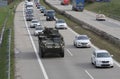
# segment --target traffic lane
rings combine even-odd
[[[84,22],[86,22],[91,25],[95,27],[96,28],[100,29],[100,30],[105,32],[115,37],[120,38],[120,33],[119,32],[120,28],[119,28],[120,27],[120,23],[115,21],[116,20],[111,20],[110,18],[106,18],[108,19],[104,22],[106,23],[99,22],[101,21],[96,21],[96,14],[91,12],[89,12],[85,10],[82,12],[71,11],[71,8],[70,7],[72,6],[68,7],[61,5],[58,3],[58,5],[55,5],[52,3],[56,3],[57,4],[58,1],[54,2],[51,3],[51,0],[45,0],[53,6],[59,9],[60,10],[65,10],[63,9],[68,8],[68,10],[66,10],[66,13],[70,15],[70,16],[74,16],[75,18],[79,19]],[[114,28],[114,26],[118,27],[117,29]],[[83,17],[84,16],[86,17]]]
[[[71,42],[72,42],[72,40],[70,41],[70,37],[69,38],[68,35],[64,35],[67,34],[67,33],[63,33],[63,31],[62,31],[65,41],[69,42],[69,43],[66,44],[66,48],[70,50],[69,51],[72,53],[72,57],[76,60],[73,61],[74,63],[79,65],[79,68],[83,69],[84,71],[88,70],[86,71],[93,77],[91,78],[97,79],[101,79],[99,78],[104,79],[114,79],[112,78],[118,79],[120,76],[119,77],[120,69],[116,64],[114,64],[114,68],[95,68],[91,63],[91,55],[95,49],[93,48],[75,48]],[[67,48],[67,44],[69,44],[69,47],[71,48]],[[70,36],[72,36],[72,34],[70,33],[68,33],[69,35]]]
[[[120,77],[120,73],[119,75],[120,71],[120,68],[115,65],[115,67],[113,68],[94,68],[88,69],[87,67],[88,72],[95,78],[93,79],[119,79]]]
[[[90,60],[91,54],[87,54],[88,53],[88,51],[93,51],[94,49],[93,50],[87,50],[87,52],[85,52],[86,51],[86,48],[84,52],[84,49],[82,49],[83,51],[80,50],[80,49],[77,49],[77,52],[76,49],[74,50],[74,49],[72,49],[73,45],[72,44],[73,41],[72,40],[70,41],[69,39],[71,38],[70,36],[73,36],[70,33],[67,34],[67,31],[64,30],[61,30],[62,32],[61,33],[63,33],[63,35],[67,34],[65,37],[67,38],[67,41],[65,43],[67,42],[67,44],[69,44],[69,46],[71,46],[71,49],[69,51],[74,53],[73,55],[76,56],[77,59],[77,56],[78,56],[78,60],[81,60],[81,61],[78,61],[82,63],[79,63],[80,64],[80,67],[84,69],[84,71],[87,70],[88,67],[88,71],[90,66],[90,69],[95,67],[94,66],[93,67]],[[83,58],[83,55],[85,55],[87,58]],[[54,26],[54,24],[50,26]],[[49,75],[53,77],[55,76]],[[71,42],[71,44],[68,43]],[[65,50],[65,52],[68,52]],[[92,52],[89,52],[89,53],[92,53]],[[100,72],[100,73],[103,73],[103,72]],[[107,74],[104,74],[103,76]],[[64,31],[65,33],[63,33]],[[68,56],[69,58],[70,56]],[[82,57],[80,57],[81,55]],[[89,59],[88,61],[87,59]],[[76,64],[78,64],[78,62]],[[84,62],[87,61],[87,62]],[[87,56],[87,55],[89,55]],[[85,60],[83,61],[83,60]],[[47,21],[48,22],[48,21]],[[45,24],[46,24],[46,23]],[[69,35],[68,34],[69,34]],[[69,41],[68,41],[69,40]],[[68,48],[67,48],[68,49]],[[72,49],[72,50],[71,49]],[[87,55],[86,55],[87,54]],[[66,56],[67,57],[67,56]],[[48,60],[47,60],[48,61]],[[75,61],[74,62],[75,62]],[[54,65],[54,64],[53,64]],[[55,65],[56,66],[56,65]],[[53,66],[52,66],[53,67]],[[49,70],[50,71],[50,70]],[[74,76],[74,75],[73,75]],[[99,76],[99,75],[98,76]]]
[[[39,79],[39,78],[43,79],[43,75],[38,64],[38,61],[36,61],[37,59],[34,53],[34,51],[31,44],[28,33],[27,33],[25,24],[23,14],[24,10],[23,12],[23,5],[24,3],[23,2],[19,4],[16,10],[16,12],[14,20],[14,24],[15,38],[15,71],[16,69],[15,74],[15,78],[18,79],[22,78],[23,79],[37,79],[35,78]],[[32,72],[32,71],[36,71],[37,72]],[[39,72],[39,76],[38,74]]]
[[[72,10],[72,6],[70,4],[68,5],[61,5],[61,1],[59,0],[46,0],[46,2],[47,2],[59,9],[59,10],[64,11],[68,11]]]
[[[70,76],[70,74],[67,75],[63,76],[62,72],[62,71],[56,74],[51,74],[51,71],[55,73],[59,71],[60,71],[59,68],[56,67],[59,67],[59,65],[57,66],[55,63],[55,62],[57,63],[59,62],[56,61],[56,57],[54,60],[52,58],[52,61],[54,61],[54,64],[53,62],[52,64],[51,62],[52,66],[48,63],[46,63],[43,61],[47,59],[42,59],[44,65],[47,73],[48,73],[48,75],[51,79],[51,77],[54,78],[54,75],[58,75],[59,75],[59,76],[57,76],[57,78],[61,78],[61,77],[62,76],[62,77],[64,79],[71,77]],[[65,43],[65,57],[70,57],[71,56],[66,49],[70,48],[71,47],[66,47],[67,44],[67,46],[71,44],[68,43],[72,43],[71,46],[74,46],[72,45],[73,43],[72,44],[73,40],[71,40],[70,39],[72,38],[70,37],[75,35],[72,33],[68,33],[71,31],[67,30],[62,30],[60,32],[64,34],[64,35],[67,35],[63,37],[68,38],[64,40],[66,40]],[[72,75],[72,77],[74,77],[76,79],[80,77],[86,78],[88,78],[90,77],[86,74],[85,73],[84,69],[82,72],[81,70],[81,74],[83,75],[79,76],[77,71],[76,73],[74,72],[74,73],[72,71],[73,71],[75,70],[72,70],[71,71],[72,73],[70,73],[75,75]],[[45,25],[46,26],[50,25],[51,28],[51,26],[54,27],[55,23],[54,21],[44,21]],[[39,48],[38,44],[37,40],[36,42],[35,39],[38,40],[37,38],[33,37],[34,40],[36,44],[37,49],[39,49],[38,46]],[[50,66],[56,68],[58,69],[55,69],[54,71],[50,69],[53,69],[45,66]],[[49,59],[45,62],[49,62],[50,59],[51,61],[51,59],[47,58]],[[65,69],[63,68],[61,68],[65,70],[66,68],[66,67],[65,65]],[[62,65],[64,62],[63,60],[63,63],[61,62]],[[40,20],[46,19],[44,18]],[[71,41],[67,41],[69,40],[70,40]],[[59,57],[58,59],[60,60]],[[64,31],[64,33],[62,32]],[[84,51],[86,51],[85,49]],[[76,70],[78,70],[77,68]],[[60,77],[60,74],[61,74],[61,75]],[[77,77],[78,75],[79,77]],[[79,73],[80,75],[80,72]]]

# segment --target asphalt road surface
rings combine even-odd
[[[90,48],[75,48],[73,45],[73,40],[76,34],[76,33],[69,28],[66,30],[62,30],[59,32],[63,35],[65,42],[65,56],[64,58],[58,57],[52,57],[40,58],[38,52],[38,38],[33,35],[35,30],[36,29],[28,27],[30,26],[30,21],[28,21],[26,22],[24,15],[25,17],[24,10],[24,2],[23,2],[19,4],[16,10],[15,18],[14,21],[15,39],[15,79],[120,79],[120,65],[116,63],[114,64],[114,68],[96,68],[92,65],[90,60],[92,52],[97,48],[94,45]],[[44,27],[45,26],[50,27],[54,27],[55,23],[55,21],[46,21],[45,18],[41,12],[34,7],[34,17],[38,19]]]
[[[45,0],[45,1],[54,7],[55,7],[59,10],[64,11],[71,16],[72,16],[82,21],[83,22],[93,26],[94,27],[111,35],[115,37],[120,39],[120,22],[116,20],[114,20],[110,18],[106,17],[106,21],[96,21],[96,14],[92,12],[85,10],[82,12],[80,12],[72,11],[72,5],[63,5],[59,4],[62,2],[59,0]]]

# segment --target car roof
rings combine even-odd
[[[87,37],[89,36],[85,35],[75,35],[78,37],[82,36]]]
[[[56,21],[66,21],[63,19],[59,19]]]
[[[107,53],[109,52],[106,50],[95,50],[95,53],[104,53],[102,52]]]
[[[37,19],[33,19],[32,21],[39,21]]]

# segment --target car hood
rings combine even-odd
[[[66,26],[66,23],[58,23],[55,25],[59,26],[64,25],[62,26]]]
[[[89,40],[77,40],[77,42],[84,43],[89,43],[91,41]]]
[[[110,57],[106,58],[96,58],[96,60],[101,61],[112,61],[114,60]]]
[[[35,30],[35,32],[42,32],[44,30]]]

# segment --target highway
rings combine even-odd
[[[96,21],[96,14],[92,12],[85,10],[82,12],[80,12],[72,11],[72,5],[65,5],[65,6],[60,4],[61,1],[59,0],[45,0],[46,2],[60,11],[65,11],[66,15],[67,13],[68,15],[73,17],[83,22],[84,23],[91,25],[93,27],[98,29],[111,35],[114,37],[118,38],[119,40],[120,38],[120,30],[119,32],[120,28],[120,22],[116,20],[114,20],[110,18],[106,17],[106,21]]]
[[[120,65],[115,63],[114,66],[114,68],[96,68],[92,65],[90,60],[92,52],[97,48],[94,45],[90,48],[75,48],[73,45],[73,40],[76,34],[76,33],[69,28],[66,30],[62,30],[59,32],[63,35],[65,42],[65,56],[64,58],[56,57],[52,57],[40,58],[38,52],[38,38],[33,35],[34,31],[34,28],[29,28],[30,24],[30,22],[26,21],[24,15],[25,17],[24,10],[24,2],[23,2],[19,4],[16,10],[15,18],[14,21],[15,39],[15,79],[119,79],[120,77],[119,72],[120,74]],[[35,18],[39,19],[41,23],[43,26],[54,27],[55,23],[55,21],[46,21],[45,18],[41,12],[34,7],[34,14]],[[56,1],[58,0],[54,0]]]

